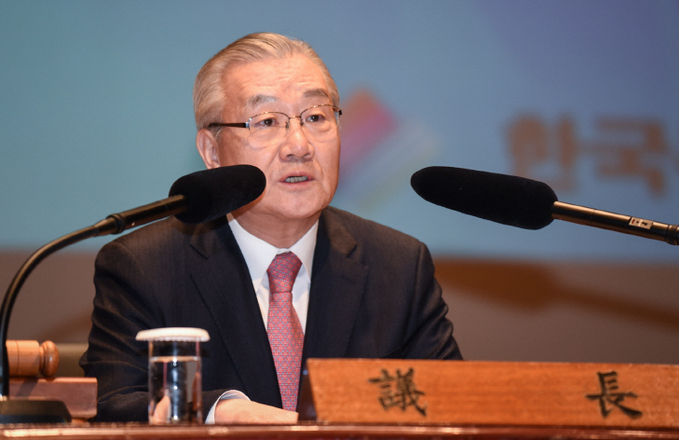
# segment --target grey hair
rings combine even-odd
[[[212,57],[201,69],[197,75],[193,90],[194,112],[197,130],[204,128],[210,123],[219,121],[224,109],[225,98],[224,83],[226,72],[231,66],[270,59],[279,59],[298,54],[306,56],[320,68],[329,89],[330,97],[333,105],[339,106],[339,93],[336,85],[326,66],[311,46],[303,41],[272,33],[255,33],[244,36],[232,43]]]

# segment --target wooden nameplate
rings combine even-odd
[[[455,425],[500,425],[679,428],[679,366],[639,364],[555,363],[463,361],[352,359],[309,359],[304,375],[299,408],[300,420],[314,420],[320,423]]]

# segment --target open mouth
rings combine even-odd
[[[285,179],[286,184],[287,183],[297,183],[309,180],[307,176],[291,176]]]

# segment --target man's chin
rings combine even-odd
[[[271,199],[271,211],[279,213],[281,218],[290,219],[305,219],[318,216],[323,209],[329,205],[330,201],[327,197],[319,197],[313,198],[308,195],[303,195],[290,197],[289,195],[283,195],[278,199]]]
[[[281,220],[306,220],[311,219],[315,220],[319,217],[321,212],[327,205],[326,206],[316,207],[304,209],[294,209],[284,211],[279,214]]]

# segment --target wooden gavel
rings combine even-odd
[[[37,341],[23,340],[7,340],[6,343],[10,377],[23,376],[36,376],[40,373],[45,376],[49,377],[55,374],[59,363],[59,353],[55,344],[51,341],[46,341],[40,345]]]

